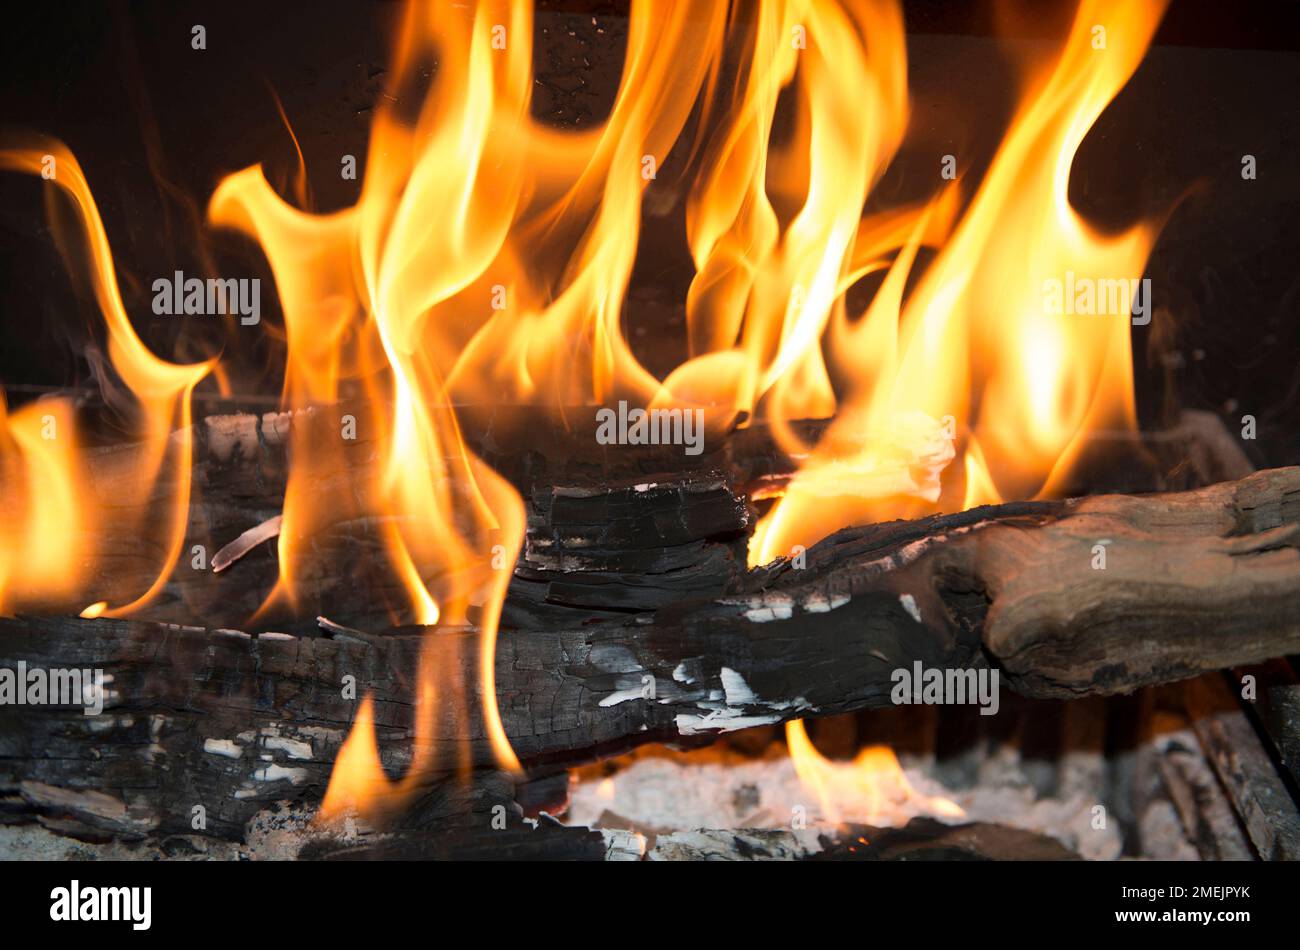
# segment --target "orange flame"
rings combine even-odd
[[[358,381],[366,398],[360,413],[349,421],[384,448],[374,482],[358,486],[342,505],[316,488],[322,477],[348,471],[347,435],[329,439],[305,424],[291,430],[293,460],[279,540],[281,578],[273,599],[298,604],[298,572],[313,552],[300,541],[339,521],[359,517],[377,522],[391,568],[408,592],[410,614],[417,624],[466,624],[472,608],[479,608],[479,678],[486,731],[499,765],[519,769],[497,711],[494,666],[497,625],[515,554],[524,538],[523,505],[515,490],[466,448],[447,383],[474,312],[482,308],[485,274],[500,257],[523,195],[525,156],[519,153],[530,92],[531,14],[526,4],[482,5],[470,15],[453,7],[410,6],[400,30],[392,102],[376,118],[362,194],[355,208],[322,217],[291,208],[272,190],[258,167],[225,179],[209,204],[213,223],[242,229],[259,240],[270,261],[284,307],[289,356],[285,395],[287,405],[300,408],[338,402],[348,381]],[[418,754],[404,779],[388,784],[374,759],[369,719],[359,716],[334,778],[363,813],[373,807],[365,788],[384,789],[389,801],[411,792],[428,763]],[[430,639],[421,660],[420,687],[429,694],[413,730],[417,749],[426,748],[434,725],[433,682],[439,673]],[[438,61],[437,74],[415,110],[408,105],[424,62]],[[329,798],[332,813],[342,792]]]
[[[382,540],[385,565],[402,584],[404,603],[378,605],[423,625],[477,625],[476,684],[450,682],[462,638],[426,636],[420,658],[413,754],[406,776],[390,781],[379,762],[372,699],[365,699],[340,755],[322,814],[383,814],[411,795],[430,766],[438,716],[461,720],[475,689],[496,762],[518,769],[497,705],[494,670],[499,617],[526,522],[516,489],[469,450],[463,432],[482,408],[516,403],[561,417],[612,401],[703,410],[710,432],[761,417],[801,467],[751,539],[749,561],[762,564],[848,524],[1055,492],[1090,430],[1135,425],[1128,313],[1157,229],[1145,221],[1116,236],[1094,230],[1068,203],[1069,172],[1083,137],[1139,64],[1165,4],[1084,0],[1053,65],[1032,77],[984,180],[971,193],[942,187],[926,202],[864,214],[869,198],[903,142],[909,115],[902,11],[894,0],[763,0],[750,6],[638,0],[631,7],[624,69],[608,118],[585,131],[557,131],[532,118],[532,12],[526,0],[409,4],[400,24],[389,88],[376,114],[357,204],[329,215],[288,204],[255,166],[225,177],[209,201],[209,222],[251,235],[266,253],[285,319],[285,408],[305,411],[290,428],[291,464],[278,543],[280,578],[264,609],[308,610],[317,539],[340,524],[365,524]],[[175,503],[145,530],[164,554],[151,584],[124,597],[96,590],[86,616],[133,613],[159,593],[180,553],[190,505],[190,394],[214,361],[180,367],[154,357],[134,333],[121,302],[106,235],[80,167],[61,144],[39,141],[0,154],[0,166],[39,173],[50,155],[79,216],[114,368],[138,402],[141,449],[124,481],[124,510],[143,511],[161,477],[176,483]],[[0,501],[17,515],[0,527],[0,609],[89,593],[97,553],[50,540],[123,531],[77,471],[75,421],[70,404],[49,401],[0,414]],[[622,313],[647,209],[682,195],[694,275],[686,300],[688,357],[661,380],[640,364],[622,330]],[[1078,284],[1103,290],[1114,312],[1103,319],[1052,308],[1049,286]],[[837,783],[797,725],[789,733],[801,774],[829,789]],[[870,274],[880,285],[863,313],[850,313],[847,292]],[[804,444],[792,421],[834,417],[816,445]],[[310,196],[301,149],[290,127],[299,166],[293,189],[301,207]],[[874,751],[855,768],[858,777],[890,763]],[[789,127],[776,127],[780,103],[790,103]]]
[[[68,541],[83,529],[84,514],[75,482],[75,421],[70,403],[64,400],[33,403],[10,415],[0,398],[0,464],[3,468],[3,507],[8,514],[0,525],[0,609],[18,605],[18,591],[28,598],[67,596],[76,589],[79,577],[68,556]]]
[[[750,547],[751,564],[763,563],[849,524],[931,512],[940,495],[940,476],[955,453],[934,451],[937,434],[953,440],[959,426],[974,434],[966,461],[969,502],[1051,493],[1089,431],[1103,427],[1131,430],[1135,425],[1128,315],[1156,230],[1146,222],[1116,236],[1101,235],[1079,217],[1068,202],[1068,181],[1073,158],[1089,128],[1136,68],[1163,11],[1163,3],[1123,4],[1085,0],[1053,69],[1030,88],[985,178],[954,230],[905,302],[901,295],[925,227],[919,222],[864,316],[850,325],[841,306],[831,329],[837,352],[865,355],[833,423],[776,508],[761,521]],[[1050,288],[1062,282],[1112,290],[1114,312],[1106,316],[1082,316],[1050,307]],[[847,467],[890,476],[861,480],[856,491],[835,473]],[[1109,40],[1094,46],[1098,27]]]
[[[390,787],[384,779],[374,728],[373,699],[367,695],[359,706],[352,728],[336,756],[329,785],[320,807],[319,816],[323,821],[334,821],[367,807],[373,808]]]
[[[947,798],[922,794],[911,785],[894,753],[888,746],[876,745],[861,749],[852,762],[837,762],[824,758],[811,742],[802,721],[792,721],[786,724],[786,736],[792,762],[803,786],[817,795],[821,815],[830,823],[839,825],[848,821],[876,825],[897,825],[918,814],[955,818],[965,817],[963,809]]]
[[[428,763],[428,752],[418,742],[412,765],[405,775],[395,780],[388,779],[383,768],[376,738],[373,697],[366,695],[360,704],[351,729],[336,757],[329,784],[316,818],[323,824],[335,824],[354,815],[375,823],[395,814],[416,790]],[[427,717],[433,700],[431,678],[426,678],[422,684],[421,711],[417,711],[418,730],[423,731],[428,729]]]
[[[110,363],[137,403],[139,444],[131,459],[132,470],[114,482],[114,497],[104,506],[92,506],[93,489],[79,476],[78,447],[71,408],[67,403],[33,404],[7,418],[0,412],[7,434],[1,451],[5,477],[0,486],[0,506],[21,515],[5,525],[0,534],[6,554],[0,562],[0,610],[41,603],[52,595],[72,593],[93,573],[93,562],[102,538],[137,535],[154,539],[164,553],[152,583],[123,604],[96,603],[86,609],[86,616],[122,616],[142,608],[160,592],[181,552],[188,515],[192,453],[190,393],[211,368],[211,361],[188,365],[171,364],[152,355],[135,333],[121,299],[107,234],[82,169],[70,151],[56,140],[37,138],[0,151],[0,168],[40,175],[70,197],[79,228],[70,233],[60,217],[54,217],[55,231],[66,257],[73,259],[73,248],[84,245],[89,258],[94,296],[107,325]],[[155,510],[132,523],[123,523],[126,510],[145,510],[157,481],[170,476],[175,486],[174,502],[159,520]]]

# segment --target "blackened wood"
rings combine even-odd
[[[1300,676],[1291,662],[1279,658],[1269,662],[1236,671],[1238,680],[1249,674],[1255,678],[1253,697],[1248,699],[1258,720],[1270,737],[1281,762],[1288,772],[1295,787],[1300,788]]]
[[[1040,861],[1079,860],[1079,856],[1054,839],[1035,832],[983,822],[957,825],[948,825],[929,818],[913,818],[904,828],[849,827],[843,833],[823,840],[824,850],[809,857],[813,860],[908,861],[981,861],[1026,860]]]
[[[784,561],[747,575],[732,595],[683,601],[627,620],[503,632],[495,653],[498,700],[505,729],[519,758],[536,776],[650,741],[705,742],[723,731],[890,704],[897,669],[999,670],[1005,683],[1027,696],[1060,697],[1114,693],[1300,650],[1300,551],[1300,469],[1283,469],[1188,493],[1015,504],[839,532],[809,550],[805,568]],[[35,706],[0,708],[0,791],[15,809],[64,814],[125,834],[189,829],[192,807],[203,805],[211,828],[233,836],[258,808],[284,798],[318,800],[359,699],[342,691],[348,676],[375,697],[378,744],[389,774],[401,774],[411,765],[413,676],[422,642],[433,651],[442,672],[431,781],[463,764],[492,765],[477,699],[477,632],[443,628],[426,641],[423,629],[303,635],[245,633],[133,621],[26,618],[0,621],[0,664],[100,668],[112,675],[113,704],[99,717]],[[81,794],[76,802],[52,798],[51,788]]]
[[[1202,748],[1185,710],[1185,694],[1190,684],[1175,684],[1144,692],[1150,694],[1151,708],[1145,727],[1148,737],[1136,753],[1138,786],[1133,796],[1139,854],[1176,858],[1197,858],[1208,861],[1253,860],[1255,855],[1231,799]],[[1204,677],[1217,678],[1220,674],[1211,672]]]
[[[750,499],[778,487],[797,466],[776,445],[766,425],[756,425],[709,438],[699,457],[685,456],[681,446],[603,446],[596,441],[594,408],[574,409],[562,421],[548,421],[518,407],[465,411],[476,419],[463,428],[471,447],[517,486],[525,501],[528,528],[506,607],[506,624],[543,629],[653,611],[672,601],[732,594],[745,582],[745,540],[754,522]],[[379,523],[356,513],[381,510],[372,494],[381,460],[380,448],[357,406],[342,405],[299,412],[209,416],[194,427],[193,489],[183,552],[163,592],[136,616],[168,622],[242,628],[266,601],[279,577],[276,541],[262,543],[214,574],[213,557],[240,536],[282,514],[292,427],[339,449],[342,464],[337,474],[311,482],[318,510],[339,514],[303,544],[319,554],[296,573],[301,602],[312,606],[302,617],[274,610],[258,615],[262,626],[303,632],[319,614],[351,626],[386,623],[409,608],[404,585],[386,569]],[[166,478],[138,512],[123,509],[124,485],[135,475],[136,448],[129,446],[88,451],[84,466],[93,503],[86,521],[93,533],[66,539],[69,549],[84,553],[92,568],[75,597],[28,607],[49,614],[77,614],[93,599],[125,604],[150,587],[164,559],[159,537],[143,536],[135,525],[157,523],[178,489]],[[1096,433],[1080,467],[1079,491],[1182,489],[1242,473],[1223,446],[1223,427],[1209,416],[1188,413],[1176,429],[1141,437]],[[815,439],[825,422],[816,420],[794,424],[806,439]],[[344,415],[359,419],[355,440],[339,439]],[[119,523],[132,530],[103,530]],[[958,508],[960,496],[944,502]]]
[[[500,829],[492,828],[489,816],[481,816],[476,824],[467,824],[459,818],[427,828],[375,836],[363,841],[348,841],[322,837],[304,847],[298,857],[309,860],[448,860],[473,861],[640,860],[644,844],[643,838],[629,833],[603,832],[581,827],[567,827],[546,816],[531,822],[515,821]]]
[[[1189,713],[1207,758],[1213,765],[1260,857],[1265,860],[1295,860],[1300,858],[1300,812],[1254,730],[1231,687],[1221,677],[1204,677],[1186,684],[1186,699]]]
[[[785,830],[751,829],[693,831],[661,836],[652,841],[634,833],[566,827],[544,817],[535,827],[523,826],[501,831],[420,831],[349,844],[323,839],[304,848],[301,857],[331,860],[509,859],[514,860],[698,860],[707,861],[822,860],[905,861],[1079,860],[1078,856],[1052,838],[1029,831],[986,823],[947,825],[925,818],[914,819],[901,829],[850,825],[833,835],[798,835]]]

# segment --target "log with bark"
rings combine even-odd
[[[1032,697],[1110,694],[1293,652],[1300,646],[1300,469],[1278,469],[1190,492],[1009,504],[913,521],[845,529],[808,550],[805,567],[786,561],[744,573],[721,595],[696,596],[618,619],[504,630],[496,654],[497,698],[509,740],[532,778],[642,743],[705,741],[722,731],[890,704],[894,670],[915,665],[946,670],[998,669],[1012,689]],[[203,806],[209,832],[237,837],[252,814],[276,801],[319,798],[360,697],[344,691],[347,676],[374,695],[379,752],[390,774],[401,774],[412,762],[412,680],[421,643],[431,644],[449,681],[469,684],[468,708],[450,706],[435,718],[433,785],[466,762],[485,767],[493,761],[475,696],[477,639],[475,629],[362,631],[335,624],[309,633],[251,632],[138,621],[20,618],[0,621],[0,665],[100,668],[112,676],[110,704],[100,717],[40,706],[0,709],[0,812],[126,835],[188,830],[196,806]],[[639,491],[630,485],[587,496],[608,513],[635,495],[700,492],[742,513],[744,502],[724,485],[688,480]]]
[[[727,594],[744,587],[746,538],[755,519],[751,499],[777,492],[797,465],[778,449],[767,427],[755,424],[707,441],[701,457],[684,456],[680,446],[601,446],[595,438],[592,412],[551,422],[511,407],[502,407],[464,427],[470,447],[514,484],[525,500],[528,529],[506,610],[509,625],[541,629],[657,609],[677,600]],[[313,607],[306,617],[273,610],[257,614],[260,626],[306,633],[319,613],[352,627],[387,626],[408,607],[405,587],[383,568],[382,533],[373,494],[381,451],[362,421],[354,439],[340,440],[340,419],[365,419],[363,411],[347,404],[299,412],[209,416],[188,431],[194,454],[183,556],[160,594],[137,614],[145,619],[213,627],[241,627],[263,606],[280,576],[276,542],[288,479],[291,431],[336,453],[336,473],[309,482],[312,507],[335,514],[300,545],[319,553],[295,573],[301,601]],[[127,604],[151,587],[166,556],[165,513],[183,490],[168,469],[148,497],[130,504],[141,451],[131,445],[88,450],[80,466],[90,502],[80,535],[63,539],[68,549],[85,553],[88,563],[76,596],[42,603],[36,613],[77,616],[92,598]],[[1251,467],[1213,415],[1189,412],[1168,430],[1143,435],[1095,433],[1077,466],[1079,493],[1177,490],[1242,477]],[[962,486],[954,481],[939,504],[944,510],[960,507]],[[812,441],[824,427],[824,420],[809,420],[792,427]]]

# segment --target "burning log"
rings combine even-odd
[[[527,505],[528,531],[506,606],[506,625],[546,628],[616,617],[630,610],[650,611],[679,600],[732,593],[743,585],[745,536],[752,530],[753,512],[745,500],[777,494],[795,467],[763,424],[736,430],[710,442],[704,456],[687,458],[675,447],[611,451],[581,430],[564,433],[557,424],[506,409],[475,421],[470,447],[513,482]],[[161,594],[135,615],[151,620],[239,628],[266,602],[281,572],[276,547],[288,478],[290,429],[305,426],[311,439],[338,439],[339,420],[356,409],[345,405],[302,412],[208,416],[192,429],[194,460],[183,555]],[[1141,436],[1095,433],[1078,467],[1077,492],[1177,490],[1242,477],[1251,466],[1213,415],[1188,411],[1174,428]],[[84,461],[88,489],[105,517],[89,519],[91,536],[65,538],[67,549],[98,554],[78,589],[120,593],[120,603],[149,588],[162,567],[157,540],[100,528],[107,523],[146,523],[171,504],[178,489],[164,478],[142,510],[124,519],[121,482],[135,470],[136,446],[87,451]],[[376,520],[341,517],[309,542],[327,554],[295,580],[315,614],[355,627],[386,626],[408,598],[396,577],[366,567],[386,562]],[[341,449],[341,470],[311,488],[322,510],[333,510],[377,480],[381,452],[363,429]],[[39,605],[44,614],[79,614],[88,604],[66,599]],[[260,621],[302,633],[289,614],[261,614]],[[816,438],[826,420],[810,420],[794,425],[805,437]],[[1089,464],[1089,458],[1111,459],[1121,451],[1127,465]],[[944,500],[947,508],[959,507],[959,496]]]
[[[1100,496],[1074,501],[1009,504],[913,521],[845,529],[809,550],[805,565],[787,560],[739,576],[737,588],[723,595],[684,600],[629,619],[505,631],[497,644],[496,681],[502,721],[519,758],[534,777],[649,741],[704,742],[721,731],[891,704],[899,670],[998,671],[1016,691],[1035,698],[1110,694],[1293,652],[1300,648],[1300,555],[1300,469],[1277,469],[1195,491],[1146,497]],[[4,706],[0,790],[12,815],[42,814],[118,836],[186,830],[201,806],[210,832],[235,836],[256,811],[278,800],[319,798],[360,697],[346,688],[349,676],[372,692],[380,757],[390,773],[402,773],[411,763],[412,684],[423,628],[401,628],[378,634],[331,627],[306,635],[256,634],[136,621],[25,618],[0,621],[0,662],[101,669],[113,677],[103,715],[39,706]],[[430,742],[437,763],[490,765],[492,754],[478,716],[440,715]],[[461,682],[475,683],[476,630],[442,628],[433,641],[449,662],[464,663]]]
[[[28,138],[0,154],[0,165],[39,175],[73,197],[109,339],[105,399],[139,407],[131,428],[145,443],[80,456],[84,433],[71,401],[3,418],[5,506],[21,514],[6,546],[1,607],[43,615],[0,621],[0,660],[89,671],[94,702],[13,697],[27,682],[0,678],[0,815],[70,832],[132,837],[200,830],[231,837],[274,802],[313,806],[334,769],[325,816],[353,784],[421,797],[407,854],[506,803],[538,811],[562,793],[561,769],[648,741],[705,742],[722,731],[930,698],[935,677],[954,700],[996,704],[998,675],[1027,696],[1102,695],[1285,653],[1299,638],[1297,470],[1218,472],[1237,481],[1178,496],[1011,504],[839,531],[807,551],[777,521],[821,538],[840,525],[1038,493],[1069,494],[1062,469],[1089,479],[1083,433],[1135,419],[1130,327],[1151,324],[1149,261],[1159,215],[1095,227],[1070,206],[1067,174],[1087,130],[1137,69],[1162,12],[1157,2],[1121,19],[1108,57],[1092,55],[1103,6],[1081,10],[1054,65],[1027,87],[1000,148],[971,162],[984,179],[876,213],[867,200],[900,158],[909,114],[903,13],[894,5],[809,8],[814,45],[768,46],[786,25],[779,9],[752,18],[677,9],[663,24],[624,23],[622,80],[591,134],[553,136],[534,115],[532,43],[496,40],[534,31],[526,5],[512,7],[508,25],[413,7],[404,17],[355,205],[324,217],[310,211],[304,168],[296,207],[253,165],[220,180],[206,218],[257,242],[282,293],[285,413],[192,421],[190,395],[211,372],[222,390],[249,382],[218,359],[170,364],[135,334],[88,181],[66,146]],[[681,207],[687,226],[690,289],[665,268],[653,291],[685,304],[684,339],[653,319],[636,328],[666,337],[663,362],[624,334],[632,276],[658,272],[642,217],[679,231]],[[184,279],[155,280],[154,313],[260,316],[259,279]],[[806,105],[817,129],[865,102],[881,120],[831,137],[786,136],[786,102]],[[766,566],[747,568],[755,513],[779,498],[754,547]],[[559,836],[581,854],[611,842],[579,831]],[[753,411],[784,432],[730,429]],[[504,838],[486,847],[498,858],[529,850]],[[881,517],[880,498],[918,504]],[[501,775],[519,756],[527,784]],[[830,426],[786,416],[835,413]],[[359,397],[355,410],[321,403]],[[864,500],[851,512],[827,498]]]

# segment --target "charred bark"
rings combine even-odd
[[[700,457],[685,456],[679,446],[603,446],[596,441],[594,415],[577,411],[563,425],[509,408],[480,411],[465,428],[471,447],[518,488],[525,502],[528,532],[512,581],[505,621],[510,626],[542,630],[655,611],[673,602],[736,593],[746,586],[745,544],[755,516],[755,499],[777,492],[796,467],[761,424],[708,440]],[[312,537],[295,542],[315,552],[310,564],[295,571],[301,602],[313,605],[306,618],[272,610],[258,614],[259,627],[309,633],[317,613],[354,627],[387,626],[408,607],[405,588],[385,567],[381,526],[373,516],[381,450],[359,423],[356,440],[339,440],[342,417],[365,418],[357,407],[339,406],[301,412],[209,416],[192,429],[194,460],[183,553],[161,594],[135,615],[160,622],[243,628],[273,592],[280,572],[276,537],[288,480],[290,428],[337,453],[338,470],[309,484],[316,510],[333,513]],[[135,512],[124,507],[128,484],[138,470],[138,448],[127,446],[88,452],[84,464],[91,503],[85,536],[65,539],[69,549],[87,552],[91,572],[79,587],[113,603],[129,603],[152,585],[167,556],[160,535],[112,529],[111,525],[159,523],[181,489],[165,477]],[[1142,436],[1095,433],[1077,467],[1077,492],[1180,490],[1246,475],[1250,466],[1213,416],[1187,412],[1176,428]],[[50,601],[34,613],[75,616],[87,606],[85,593],[77,600]],[[961,506],[961,485],[953,484],[939,506],[950,511]],[[817,420],[795,424],[806,438],[814,440],[825,424]]]
[[[785,561],[742,575],[731,593],[685,600],[621,620],[503,631],[496,652],[497,700],[514,750],[534,776],[649,741],[703,742],[722,731],[889,704],[898,669],[976,670],[992,666],[1018,692],[1039,698],[1110,694],[1300,650],[1300,469],[1281,469],[1186,493],[1016,504],[842,531],[809,550],[804,569]],[[252,814],[273,801],[319,798],[360,697],[343,693],[348,676],[374,696],[379,749],[390,775],[405,772],[412,758],[412,679],[423,642],[451,682],[470,684],[462,707],[448,694],[428,741],[441,768],[492,763],[476,693],[477,633],[472,629],[349,631],[256,634],[136,621],[24,618],[0,621],[0,666],[101,668],[113,677],[111,702],[100,717],[42,706],[0,708],[0,793],[11,816],[71,821],[119,835],[188,829],[199,804],[215,833],[235,835]]]

